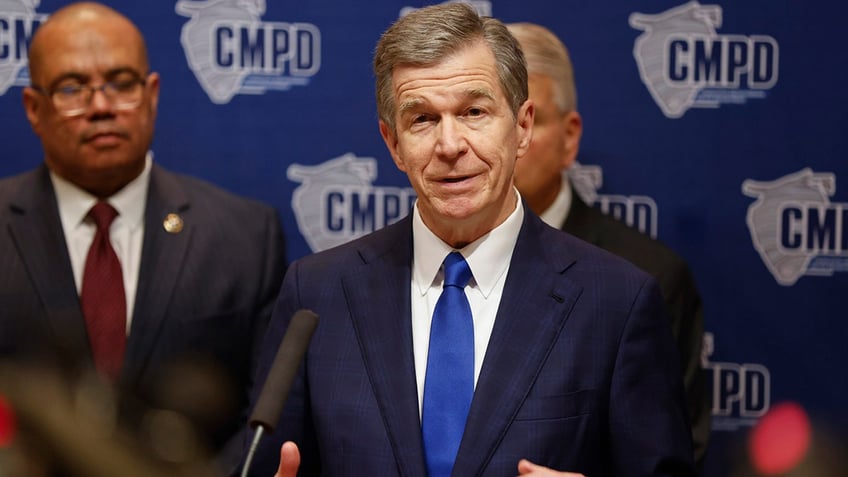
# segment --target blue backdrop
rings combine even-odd
[[[838,194],[838,181],[848,182],[848,87],[848,56],[844,54],[846,4],[832,0],[699,3],[659,0],[589,2],[568,0],[479,0],[470,2],[481,12],[508,21],[532,21],[549,27],[568,44],[575,67],[580,110],[585,127],[576,178],[582,195],[668,244],[690,262],[705,303],[706,330],[704,364],[713,378],[713,445],[708,456],[707,475],[725,475],[735,447],[764,413],[780,401],[798,401],[815,417],[843,431],[848,427],[843,401],[848,394],[848,378],[835,367],[848,361],[846,313],[841,304],[848,286],[848,201],[848,195]],[[107,1],[139,24],[147,40],[153,68],[163,76],[154,151],[155,161],[171,169],[205,178],[230,190],[271,203],[279,209],[287,231],[290,261],[369,231],[406,214],[414,196],[404,176],[396,170],[378,134],[370,59],[379,34],[400,15],[427,2],[412,0],[375,0],[371,2],[230,0],[133,2]],[[21,86],[27,84],[26,45],[34,27],[65,1],[0,0],[0,175],[10,175],[36,166],[42,160],[39,143],[27,124],[21,102]]]

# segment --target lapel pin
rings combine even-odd
[[[178,214],[174,213],[169,213],[166,217],[163,222],[163,227],[166,232],[174,234],[178,234],[182,231],[184,227],[184,223],[182,219]]]

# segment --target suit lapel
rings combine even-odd
[[[412,341],[410,289],[411,277],[411,221],[407,218],[387,230],[386,240],[377,245],[359,250],[365,264],[346,275],[343,280],[344,293],[350,310],[357,339],[362,352],[370,381],[398,463],[398,470],[401,475],[426,475],[420,432],[416,432],[420,427]],[[380,303],[373,302],[375,296],[400,298]]]
[[[150,357],[163,324],[178,279],[183,266],[194,229],[189,212],[189,199],[174,177],[154,164],[151,173],[144,219],[145,227],[142,249],[142,257],[130,334],[128,341],[124,368],[134,373],[142,373]],[[163,226],[164,219],[171,213],[179,214],[185,225],[179,233],[168,233]]]
[[[558,339],[561,330],[582,289],[563,276],[564,271],[574,262],[565,251],[550,250],[550,242],[544,239],[544,233],[558,233],[548,228],[525,207],[525,219],[514,251],[492,334],[487,349],[453,475],[481,475],[505,434],[534,382],[549,352]]]
[[[49,326],[53,333],[55,344],[75,356],[91,356],[85,323],[81,310],[75,282],[54,192],[47,167],[43,165],[20,182],[20,192],[10,205],[15,219],[10,221],[10,233],[43,304]]]

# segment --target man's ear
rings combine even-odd
[[[43,107],[42,100],[45,99],[42,94],[30,87],[23,88],[22,97],[25,113],[33,131],[39,136],[40,123],[39,112],[41,107]]]
[[[145,84],[148,90],[148,94],[150,95],[150,99],[151,109],[155,117],[158,107],[159,94],[160,84],[160,75],[156,72],[152,72],[148,77]]]
[[[397,168],[403,172],[406,172],[403,162],[398,151],[398,144],[396,132],[386,123],[382,119],[379,122],[379,127],[380,133],[387,147]]]
[[[576,159],[579,149],[580,142],[582,134],[582,119],[579,113],[575,111],[571,111],[563,116],[562,121],[562,132],[561,136],[564,144],[563,168],[567,169],[573,165]]]
[[[521,157],[526,154],[532,139],[533,128],[535,112],[535,106],[531,99],[527,99],[519,109],[516,115],[516,126],[518,134],[518,140],[517,157]]]

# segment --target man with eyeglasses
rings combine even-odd
[[[247,400],[254,343],[262,336],[285,271],[285,245],[278,213],[271,207],[229,193],[203,181],[169,172],[154,163],[150,153],[161,78],[150,69],[143,37],[135,24],[111,8],[95,3],[76,3],[56,11],[34,34],[28,56],[32,85],[22,90],[26,116],[43,146],[44,164],[30,172],[0,180],[0,365],[6,360],[58,364],[69,377],[91,369],[107,383],[135,391],[134,398],[154,396],[156,405],[181,407],[196,416],[203,442],[221,445],[240,424]]]

